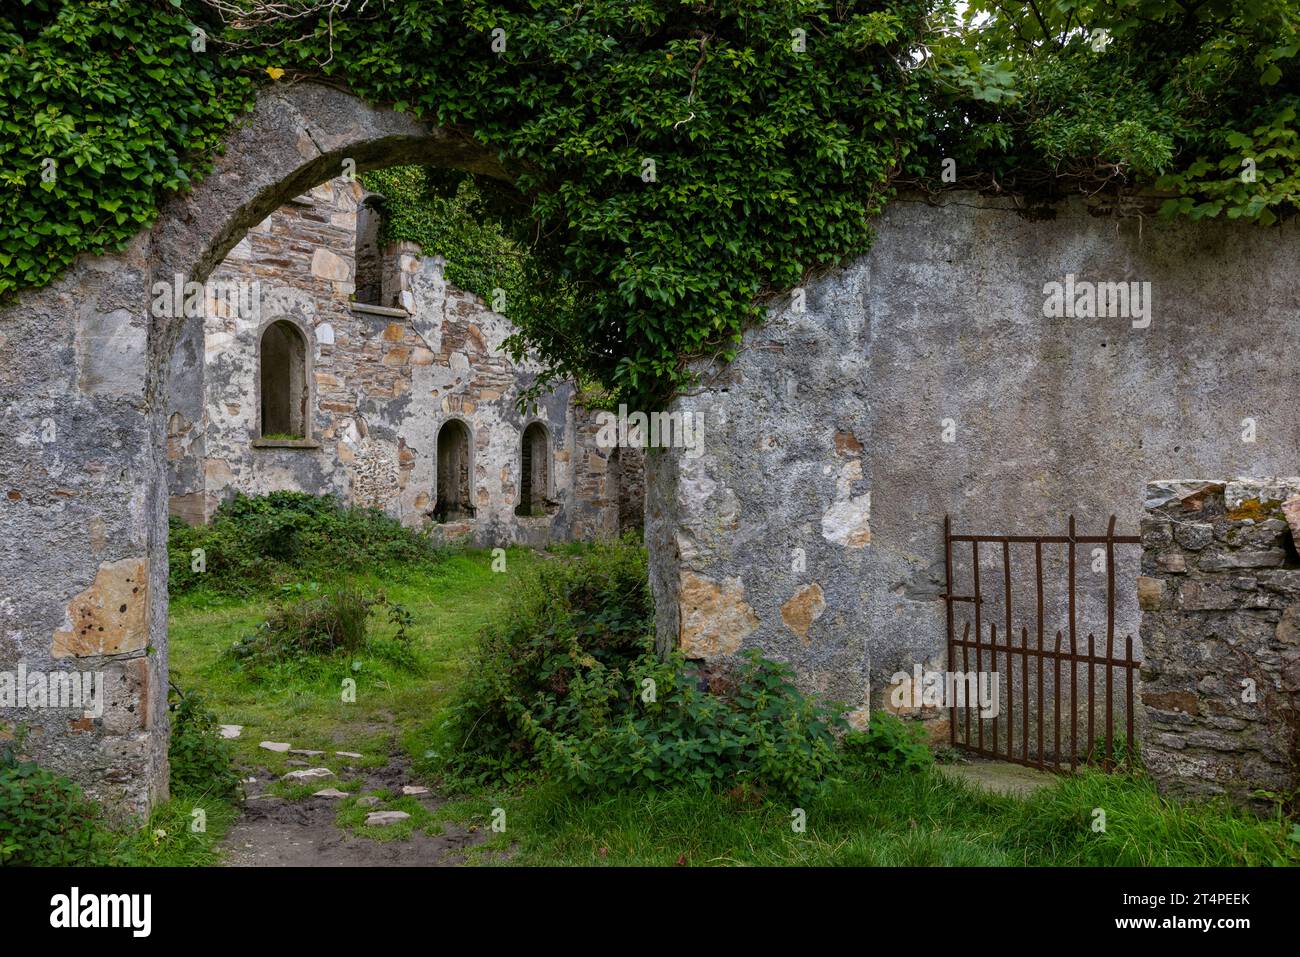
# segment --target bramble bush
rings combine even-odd
[[[599,545],[572,560],[554,560],[541,566],[521,589],[501,621],[481,631],[464,684],[439,738],[434,764],[448,779],[468,783],[509,780],[541,770],[579,790],[686,785],[800,797],[818,789],[837,765],[835,734],[844,724],[835,709],[803,696],[793,685],[788,667],[752,655],[731,672],[706,679],[678,654],[662,660],[653,647],[653,608],[648,586],[645,550],[628,540],[620,545]]]
[[[211,798],[222,801],[231,801],[238,798],[241,788],[239,775],[234,766],[233,750],[228,742],[220,736],[216,717],[197,692],[185,693],[173,684],[169,696],[169,707],[171,718],[171,733],[169,745],[169,785],[172,798]]]
[[[202,588],[217,593],[246,595],[273,589],[304,578],[329,578],[384,566],[405,566],[408,571],[440,562],[446,553],[423,534],[374,509],[344,506],[332,497],[281,491],[262,496],[238,495],[221,505],[207,526],[192,526],[173,518],[169,530],[169,586],[174,595]],[[202,549],[202,570],[196,570],[194,550]]]

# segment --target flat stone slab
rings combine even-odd
[[[239,738],[244,726],[223,724],[218,726],[219,732],[221,737],[227,739],[232,739]]]
[[[334,773],[328,768],[308,768],[310,769],[290,771],[283,776],[283,780],[302,782],[307,782],[334,777]]]
[[[334,788],[327,788],[313,793],[312,797],[319,797],[340,799],[348,797],[348,793]]]
[[[363,755],[358,753],[342,751],[336,751],[333,753],[337,756],[359,759],[363,757]]]
[[[326,752],[318,750],[296,749],[291,748],[287,753],[306,756],[317,756],[322,755]]]
[[[400,811],[380,811],[368,814],[365,823],[369,826],[388,826],[409,818],[410,814]]]
[[[290,743],[286,743],[267,741],[263,741],[259,743],[259,747],[266,750],[279,753],[288,752],[291,746]]]
[[[430,792],[427,787],[411,785],[406,785],[402,787],[402,793],[409,796],[426,794]]]
[[[1052,773],[1007,762],[981,761],[964,764],[938,765],[938,770],[948,778],[966,783],[992,793],[1024,798],[1031,796],[1039,790],[1057,783],[1058,777]]]

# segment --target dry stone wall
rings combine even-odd
[[[1300,530],[1300,477],[1265,481],[1156,481],[1146,487],[1142,571],[1137,587],[1142,613],[1143,662],[1141,696],[1150,723],[1143,749],[1143,761],[1164,790],[1183,796],[1228,796],[1241,801],[1254,801],[1257,788],[1286,796],[1300,786],[1300,556],[1295,549]]]

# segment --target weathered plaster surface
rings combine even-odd
[[[752,646],[794,664],[803,682],[854,707],[882,705],[891,676],[919,664],[945,669],[943,516],[952,513],[954,532],[1065,534],[1068,514],[1076,514],[1079,534],[1103,534],[1113,512],[1119,534],[1137,534],[1144,482],[1163,474],[1293,474],[1300,457],[1299,341],[1295,334],[1300,297],[1296,230],[1125,222],[1091,216],[1078,204],[1060,206],[1052,219],[1025,219],[1001,202],[955,194],[942,209],[904,198],[888,207],[871,254],[809,285],[803,314],[787,299],[771,311],[769,323],[748,333],[736,362],[705,377],[705,389],[677,404],[705,416],[703,456],[671,450],[648,455],[648,531],[660,640],[706,657]],[[1125,318],[1045,319],[1043,286],[1069,273],[1090,281],[1150,281],[1155,312],[1144,330]],[[1079,640],[1105,631],[1104,568],[1079,546]],[[1117,549],[1117,636],[1138,635],[1138,548]],[[1049,644],[1068,621],[1064,601],[1064,547],[1044,550],[1045,630]],[[1035,630],[1032,548],[1013,547],[1013,628]],[[1002,554],[987,548],[981,552],[985,639],[992,621],[1004,632]],[[716,610],[733,623],[726,639],[702,645],[690,623]],[[972,593],[970,546],[956,554],[955,591]],[[1241,440],[1246,418],[1256,420],[1255,442]]]

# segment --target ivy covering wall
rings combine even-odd
[[[870,221],[900,183],[999,190],[1049,198],[1072,192],[1163,190],[1165,216],[1244,218],[1268,225],[1297,211],[1297,0],[974,0],[960,19],[948,0],[445,0],[373,0],[364,6],[305,0],[269,5],[252,0],[13,0],[0,18],[0,297],[49,281],[78,253],[113,249],[151,221],[162,198],[202,175],[231,120],[249,105],[258,85],[323,77],[363,96],[473,136],[497,151],[516,176],[512,188],[477,182],[478,199],[516,249],[526,250],[507,313],[555,374],[592,381],[643,407],[658,405],[686,382],[685,360],[700,355],[728,356],[769,298],[870,247]],[[433,185],[454,201],[460,186],[451,177]]]

